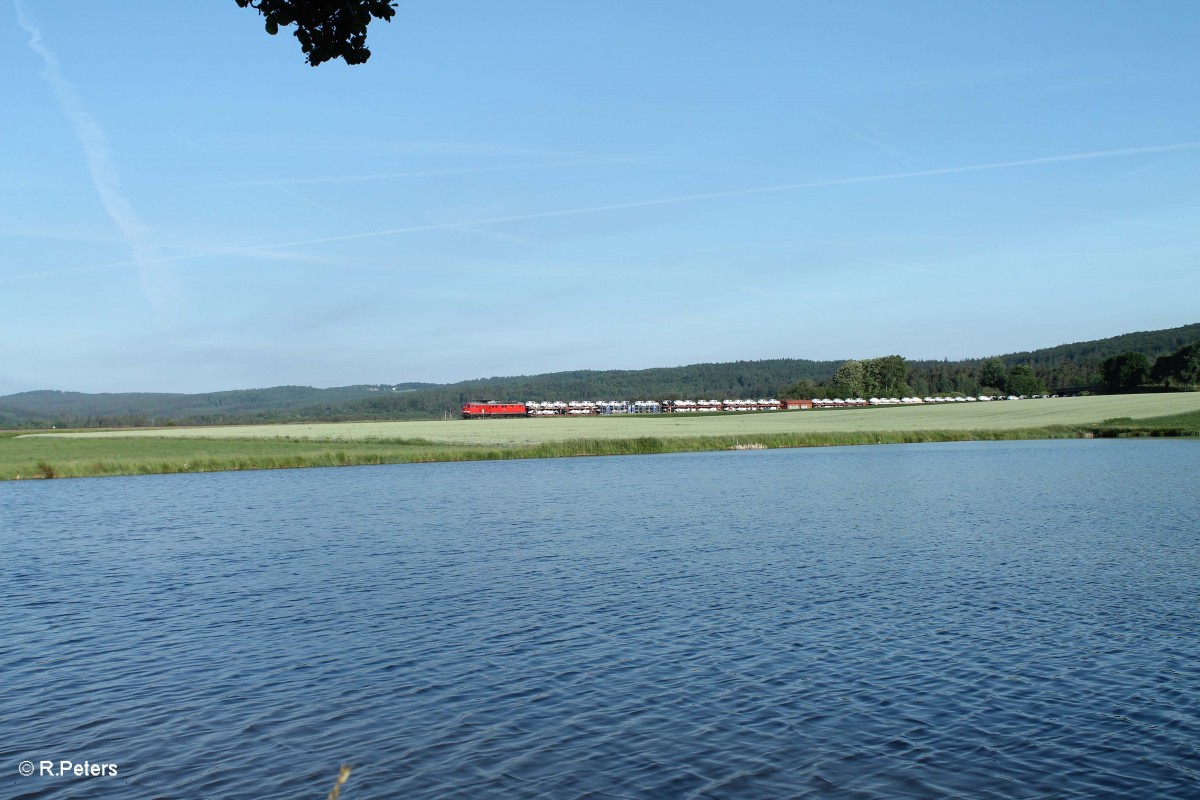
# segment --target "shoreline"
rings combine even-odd
[[[1081,438],[1200,438],[1200,427],[1193,423],[1180,426],[1153,426],[1130,421],[1126,424],[1069,425],[987,430],[896,430],[700,436],[655,436],[569,439],[531,444],[486,445],[439,443],[417,439],[324,440],[300,438],[249,439],[158,436],[139,438],[117,436],[89,438],[5,436],[1,443],[19,442],[29,452],[0,460],[0,481],[215,472],[395,464],[628,455],[692,452],[974,441],[1043,440]]]

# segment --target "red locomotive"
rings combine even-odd
[[[523,417],[527,416],[527,406],[522,403],[467,402],[462,405],[462,418],[467,419]]]

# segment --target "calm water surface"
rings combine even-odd
[[[1200,441],[1067,441],[893,446],[0,483],[0,796],[22,798],[324,798],[340,763],[356,764],[343,798],[1149,798],[1200,798]],[[117,763],[116,778],[21,777],[19,761]]]

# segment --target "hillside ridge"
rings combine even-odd
[[[782,358],[682,365],[634,370],[572,370],[542,374],[482,377],[445,384],[413,382],[321,388],[291,385],[194,394],[161,392],[91,393],[56,390],[35,390],[0,397],[0,427],[91,427],[374,419],[430,419],[455,413],[461,399],[518,401],[522,400],[721,396],[758,397],[778,395],[790,387],[816,385],[828,380],[847,359],[826,361],[792,358]],[[907,360],[913,385],[940,392],[971,391],[979,385],[978,366],[988,359],[998,359],[1007,366],[1029,365],[1047,386],[1084,386],[1098,383],[1102,359],[1128,351],[1140,352],[1152,359],[1200,339],[1200,322],[1174,328],[1126,333],[1101,339],[986,357],[953,361]]]

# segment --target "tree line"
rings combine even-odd
[[[1101,363],[1100,370],[1104,384],[1111,389],[1130,389],[1150,385],[1158,385],[1177,388],[1187,388],[1200,384],[1200,341],[1182,347],[1172,353],[1159,356],[1152,364],[1144,353],[1132,351],[1109,357]]]
[[[997,357],[979,363],[957,362],[911,362],[896,354],[878,358],[843,362],[827,382],[801,381],[786,388],[782,393],[787,398],[848,398],[965,395],[1031,395],[1049,393],[1045,381],[1031,366],[1023,364],[1007,366]]]
[[[785,388],[780,394],[789,398],[833,398],[965,395],[1033,395],[1060,392],[1115,390],[1149,387],[1172,389],[1188,389],[1200,386],[1200,342],[1192,342],[1152,360],[1142,351],[1129,351],[1110,356],[1100,361],[1009,363],[997,356],[982,361],[934,362],[908,361],[898,355],[842,362],[828,380],[802,380]]]

